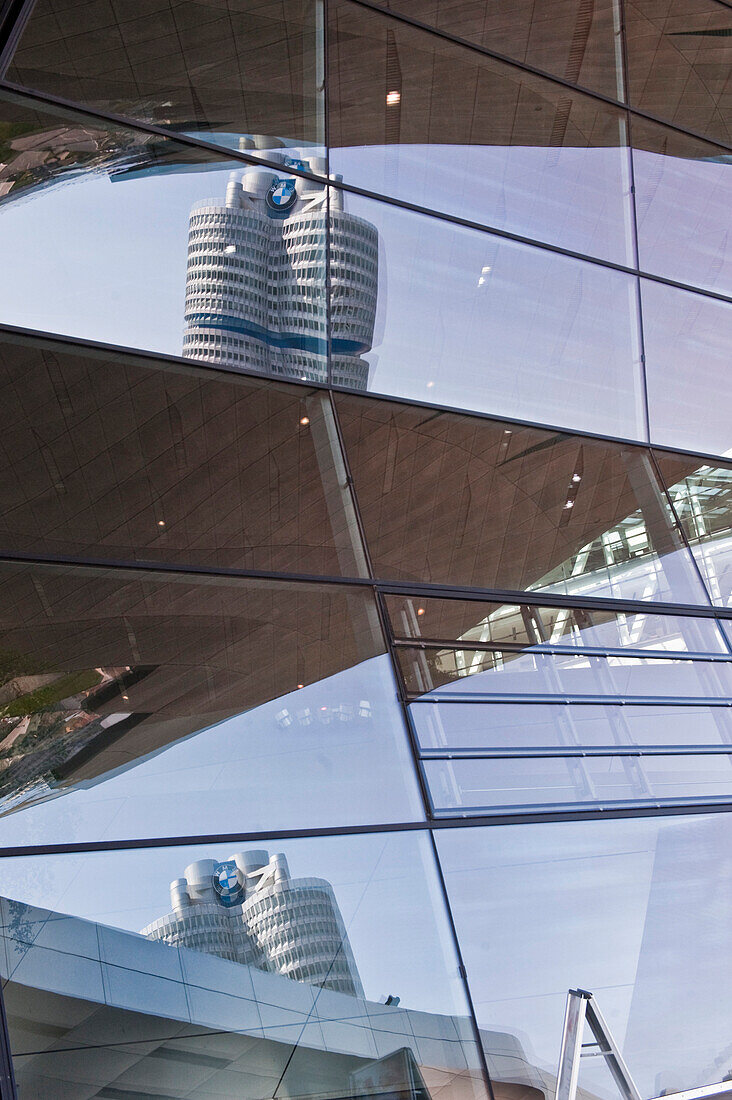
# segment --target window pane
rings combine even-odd
[[[646,451],[638,448],[451,413],[347,395],[335,395],[376,577],[405,581],[416,580],[515,590],[549,590],[573,594],[707,603],[707,599]]]
[[[720,975],[730,972],[731,946],[727,930],[732,920],[732,858],[730,846],[730,814],[690,817],[578,822],[484,829],[442,830],[436,836],[480,1027],[520,1036],[544,1077],[547,1098],[553,1096],[567,991],[578,987],[592,992],[643,1097],[717,1083],[726,1074],[726,1060],[719,1055],[729,1047],[729,1016],[720,1009]],[[599,1059],[582,1060],[583,1086],[595,1093],[584,1075]]]
[[[643,438],[645,432],[638,379],[637,306],[634,280],[627,274],[350,194],[347,209],[377,229],[381,245],[378,282],[379,304],[373,352],[366,355],[371,366],[369,387],[377,392],[633,438]],[[343,290],[335,289],[330,308],[336,309]],[[372,274],[360,277],[373,286]]]
[[[732,718],[727,707],[710,706],[644,705],[568,705],[561,703],[466,702],[458,703],[413,702],[408,709],[421,747],[425,751],[445,749],[504,749],[557,748],[571,746],[599,747],[617,744],[644,746],[679,746],[697,744],[732,744]]]
[[[714,602],[728,607],[732,602],[732,549],[730,543],[732,524],[732,470],[728,465],[699,462],[695,470],[689,472],[686,456],[677,457],[664,451],[659,457],[672,502]]]
[[[648,281],[642,281],[644,332],[651,440],[664,445],[687,448],[720,455],[732,453],[732,431],[727,413],[732,396],[729,367],[729,352],[732,345],[732,306],[728,303]]]
[[[152,351],[185,356],[232,368],[322,382],[328,378],[325,269],[326,189],[294,175],[284,154],[278,153],[283,171],[245,166],[224,156],[54,108],[38,110],[34,100],[0,96],[0,122],[8,136],[0,170],[2,245],[0,252],[0,319],[12,324]],[[349,344],[342,351],[350,372],[350,386],[365,388],[367,366]]]
[[[6,551],[163,561],[189,564],[353,576],[366,572],[352,502],[344,485],[332,411],[327,395],[316,391],[138,358],[106,356],[57,344],[16,340],[0,333],[0,433],[5,444],[0,462],[0,542]]]
[[[466,695],[498,695],[519,696],[525,694],[545,695],[645,697],[646,696],[732,698],[732,663],[616,656],[549,654],[523,652],[401,647],[395,650],[408,693],[424,694],[434,691],[447,697]]]
[[[632,263],[629,209],[630,185],[625,112],[509,65],[341,0],[330,5],[329,110],[330,167],[359,186],[484,224],[622,263]],[[373,73],[385,74],[385,79],[373,80]]]
[[[324,141],[322,35],[318,4],[312,0],[288,0],[287,4],[265,6],[255,0],[240,0],[223,8],[216,0],[176,1],[166,5],[112,5],[101,0],[37,0],[7,75],[11,81],[101,110],[121,114],[227,146],[254,152],[285,146],[308,144],[320,152]]]
[[[637,115],[632,117],[633,165],[638,231],[640,269],[721,293],[732,294],[732,250],[727,232],[729,210],[732,203],[732,174],[727,151],[654,124]]]
[[[707,753],[699,755],[591,756],[568,758],[491,759],[455,761],[428,760],[423,764],[435,810],[437,814],[458,813],[468,814],[494,810],[550,808],[557,806],[592,803],[605,805],[626,802],[721,799],[732,794],[732,755]]]
[[[582,649],[589,648],[662,651],[670,653],[701,652],[716,654],[729,652],[718,625],[713,619],[589,607],[585,608],[503,604],[469,600],[425,598],[389,594],[385,597],[393,632],[399,638],[480,642],[502,645],[558,646]]]
[[[569,82],[592,88],[612,97],[621,96],[619,18],[613,0],[596,0],[591,6],[572,0],[523,0],[487,6],[475,1],[446,3],[434,0],[390,0],[390,9],[489,49],[549,72]]]
[[[433,855],[425,834],[382,834],[279,842],[248,851],[209,846],[2,861],[3,971],[15,1069],[21,1093],[58,1100],[99,1090],[99,1095],[238,1097],[405,1096],[427,1100],[435,1089],[459,1100],[479,1100],[486,1091]],[[500,1070],[522,1053],[520,1044],[487,1034],[486,1043]]]
[[[628,64],[629,99],[633,105],[701,135],[726,142],[732,140],[732,128],[729,115],[732,63],[729,39],[732,31],[732,14],[727,5],[710,0],[675,0],[672,4],[660,3],[656,0],[633,0],[625,11]]]
[[[0,571],[0,651],[3,656],[0,723],[0,845],[161,836],[320,826],[356,822],[410,820],[419,815],[419,803],[390,664],[385,655],[371,592],[354,589],[134,571],[5,564]]]

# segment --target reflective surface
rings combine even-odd
[[[521,695],[525,694],[583,696],[607,695],[631,698],[639,696],[732,698],[732,663],[614,656],[592,656],[471,649],[446,649],[437,646],[423,649],[398,648],[397,657],[408,693],[420,694],[436,691],[449,697],[465,695]]]
[[[652,704],[596,705],[589,704],[573,705],[560,702],[540,703],[528,701],[524,702],[465,702],[455,703],[415,702],[410,705],[409,712],[420,746],[425,752],[453,749],[477,750],[585,747],[594,749],[613,745],[668,746],[732,744],[732,718],[727,707]]]
[[[473,645],[484,643],[497,646],[527,646],[547,648],[651,651],[669,653],[699,652],[726,655],[728,651],[719,626],[713,619],[623,610],[604,607],[547,607],[538,605],[493,603],[480,600],[423,598],[389,595],[385,599],[393,631],[397,638],[464,641]],[[661,461],[668,462],[669,456],[664,454]]]
[[[624,112],[511,66],[354,5],[347,0],[329,4],[329,131],[331,169],[365,188],[484,224],[622,263],[632,263],[630,231],[630,177]],[[383,81],[371,79],[374,72],[386,74],[386,93]],[[483,11],[486,24],[494,13]]]
[[[367,592],[273,582],[5,564],[0,575],[0,623],[3,655],[0,844],[38,843],[127,836],[188,835],[192,826],[204,833],[264,828],[273,818],[289,828],[350,821],[410,819],[420,813],[392,676],[385,657],[372,596]]]
[[[398,0],[389,4],[390,9],[411,17],[431,26],[527,64],[550,72],[569,82],[591,87],[611,97],[622,97],[622,79],[620,70],[619,13],[612,0],[598,0],[591,6],[565,0],[561,2],[520,0],[510,4],[490,5],[439,0]]]
[[[403,834],[279,842],[251,851],[208,846],[2,862],[3,972],[20,1091],[50,1098],[101,1095],[228,1097],[245,1096],[401,1095],[426,1100],[436,1091],[450,1100],[472,1100],[487,1095],[432,854],[424,836]],[[500,1072],[507,1036],[488,1034],[484,1041]],[[514,1063],[527,1056],[514,1040]],[[338,981],[350,983],[349,993],[337,988]]]
[[[684,474],[684,459],[680,458],[675,467],[669,454],[664,454],[665,474],[672,502],[714,602],[728,607],[732,600],[732,468],[721,463],[700,463],[694,471]]]
[[[638,235],[639,265],[642,270],[724,294],[732,294],[732,248],[727,231],[729,210],[732,199],[732,175],[727,150],[692,138],[670,129],[656,125],[638,116],[632,116],[633,168]]]
[[[730,944],[726,931],[732,912],[729,814],[685,818],[625,820],[531,825],[485,829],[443,830],[436,837],[479,1024],[520,1036],[546,1075],[548,1096],[553,1094],[567,990],[578,987],[592,992],[626,1060],[642,1097],[714,1083],[724,1077],[729,1039],[728,997],[720,986],[720,976],[730,973]],[[593,1095],[612,1096],[593,1072],[599,1058],[582,1061],[580,1085]]]
[[[626,274],[352,195],[347,208],[376,227],[380,240],[379,299],[373,348],[366,356],[371,365],[370,388],[378,392],[510,416],[636,438],[644,437],[639,365],[637,302],[634,280]]]
[[[366,571],[350,495],[343,483],[341,455],[335,440],[334,414],[326,393],[208,371],[196,371],[178,364],[99,355],[49,343],[17,342],[0,334],[0,432],[4,446],[0,487],[0,545],[5,550],[104,558],[356,576]]]
[[[337,394],[336,401],[376,576],[502,588],[564,591],[576,595],[594,595],[704,603],[708,601],[647,453],[639,449],[509,424]]]
[[[710,0],[675,0],[671,5],[652,0],[632,0],[626,7],[625,18],[628,65],[629,100],[633,105],[701,135],[729,143],[732,138],[732,125],[730,121],[730,77],[732,54],[729,42],[732,18],[728,5]]]
[[[732,392],[728,367],[732,311],[732,304],[662,285],[645,281],[642,285],[643,314],[651,441],[674,447],[682,447],[723,455],[732,453],[732,441],[728,413]]]
[[[322,21],[316,0],[288,0],[287,5],[265,6],[253,0],[241,0],[224,8],[213,0],[136,5],[134,10],[96,0],[84,4],[81,25],[78,5],[71,0],[38,0],[7,73],[11,81],[104,111],[120,114],[249,152],[305,143],[320,147],[324,140]]]
[[[579,804],[600,804],[606,806],[628,802],[679,800],[686,802],[728,798],[732,792],[732,754],[621,756],[609,756],[473,760],[467,761],[425,761],[424,766],[435,811],[439,815],[451,813],[475,814],[532,808],[550,808]]]

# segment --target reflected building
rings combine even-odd
[[[229,860],[218,863],[212,859],[198,860],[187,867],[183,877],[173,881],[170,887],[172,911],[144,928],[142,934],[153,940],[184,947],[279,974],[292,979],[355,996],[363,996],[363,990],[346,929],[331,884],[321,878],[291,878],[285,855],[259,850],[235,853]]]
[[[269,158],[282,161],[283,171],[252,167],[232,174],[223,200],[207,199],[196,204],[190,216],[183,355],[212,364],[320,383],[328,383],[330,346],[330,380],[336,384],[362,390],[367,388],[369,368],[362,356],[372,347],[378,288],[378,233],[373,224],[344,210],[344,193],[315,180],[293,175],[289,170],[325,172],[323,158],[298,159],[275,152]],[[330,249],[330,319],[326,297],[326,249]]]

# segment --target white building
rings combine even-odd
[[[279,974],[303,982],[356,996],[363,996],[363,989],[345,927],[331,884],[320,878],[291,879],[285,855],[256,850],[237,853],[221,864],[211,859],[196,861],[187,867],[183,878],[174,880],[170,887],[172,911],[143,928],[142,935],[177,946],[182,946]]]
[[[328,382],[328,342],[330,338],[332,383],[364,389],[368,386],[368,364],[361,356],[372,347],[378,284],[378,235],[374,225],[343,210],[343,193],[321,183],[292,175],[290,167],[322,173],[325,165],[321,159],[296,160],[275,152],[267,157],[282,161],[283,173],[254,166],[231,175],[224,200],[210,199],[197,203],[190,215],[183,356],[227,366],[322,383]],[[330,255],[330,331],[327,306],[326,247]]]

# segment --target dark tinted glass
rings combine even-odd
[[[5,564],[0,573],[1,730],[0,845],[202,833],[306,827],[354,821],[411,819],[419,807],[393,680],[370,593],[340,588],[133,571]]]
[[[510,424],[352,396],[337,395],[337,405],[376,576],[404,580],[410,579],[509,589],[540,589],[582,594],[699,602],[707,599],[647,453],[641,449]]]
[[[629,206],[630,184],[624,112],[484,55],[342,0],[329,4],[329,114],[330,168],[363,187],[484,224],[623,263],[630,263]]]
[[[682,447],[709,453],[725,455],[732,451],[732,430],[728,413],[732,396],[732,383],[729,368],[730,349],[732,345],[732,304],[649,281],[642,280],[643,318],[651,441],[673,447]]]
[[[375,325],[365,336],[353,329],[370,366],[369,387],[377,392],[637,439],[645,436],[639,369],[637,294],[633,278],[625,273],[355,195],[344,196],[349,217],[362,219],[363,231],[379,235],[378,277],[372,265],[353,262],[351,278],[343,278],[341,254],[332,256],[333,273],[343,279],[344,289],[335,286],[331,299],[333,312],[348,287],[355,286],[362,311],[373,320],[372,294],[376,298]],[[340,192],[333,189],[333,202],[340,201]]]
[[[732,545],[730,538],[732,531],[732,467],[722,463],[697,461],[695,469],[689,471],[686,456],[680,457],[675,463],[673,455],[665,452],[661,456],[668,491],[674,507],[714,602],[726,606],[732,605]]]
[[[640,269],[706,289],[728,294],[732,293],[732,249],[727,231],[729,210],[732,203],[732,171],[726,150],[654,124],[638,116],[633,116],[631,126]]]
[[[591,5],[573,0],[519,0],[488,5],[475,0],[391,0],[389,8],[453,35],[551,73],[569,82],[587,86],[612,97],[622,97],[619,30],[620,21],[617,5],[610,0],[597,0]]]
[[[425,835],[383,834],[267,843],[251,847],[189,847],[2,862],[2,972],[19,1093],[55,1100],[84,1096],[174,1097],[188,1094],[206,1100],[251,1096],[430,1098],[435,1087],[456,1100],[478,1100],[487,1094],[434,859]],[[521,1045],[498,1035],[487,1035],[487,1054],[500,1074],[523,1053]]]
[[[422,750],[428,753],[452,750],[476,751],[579,747],[595,748],[613,745],[664,746],[732,744],[732,719],[726,706],[686,706],[657,704],[641,705],[569,705],[559,702],[549,703],[515,702],[411,703],[409,711]]]
[[[668,653],[700,652],[725,655],[728,651],[717,623],[713,619],[589,607],[546,607],[537,605],[492,603],[472,600],[421,598],[387,594],[386,600],[393,632],[399,638],[410,639],[464,641],[472,645],[501,646],[653,651]]]
[[[247,166],[218,154],[72,112],[43,107],[21,96],[0,97],[0,223],[2,244],[0,248],[0,321],[52,332],[204,360],[214,364],[270,375],[323,382],[328,380],[325,256],[326,188],[293,175],[286,155],[278,153],[281,170]],[[351,343],[340,349],[350,386],[365,388],[368,369]]]
[[[525,1044],[537,1073],[543,1073],[549,1098],[554,1092],[567,991],[579,987],[593,994],[642,1096],[648,1097],[711,1084],[725,1077],[729,1032],[729,1019],[720,1006],[720,977],[732,967],[732,946],[726,932],[732,917],[732,849],[730,845],[730,814],[704,816],[546,824],[439,831],[437,841],[480,1028],[504,1032]],[[593,1069],[603,1058],[582,1059],[581,1093],[604,1096]],[[593,1041],[588,1028],[583,1041]]]
[[[591,804],[609,805],[630,802],[723,799],[732,793],[732,754],[707,753],[698,755],[588,756],[557,758],[503,758],[456,761],[427,760],[423,764],[435,812],[439,814],[456,813],[464,814]]]
[[[22,37],[7,76],[14,82],[102,110],[128,116],[228,146],[253,151],[305,144],[321,147],[324,140],[323,113],[322,22],[316,0],[288,0],[288,4],[264,5],[254,0],[243,0],[224,6],[213,0],[173,0],[168,4],[90,0],[38,0]]]
[[[356,575],[365,571],[351,502],[343,479],[329,399],[321,392],[161,362],[73,350],[61,344],[21,342],[0,334],[0,434],[5,442],[0,459],[0,546],[42,554],[77,555],[296,572]]]
[[[629,100],[633,105],[701,135],[729,143],[732,138],[731,92],[732,52],[730,37],[732,30],[732,12],[726,4],[710,0],[675,0],[670,4],[660,0],[633,0],[625,6],[625,25],[628,61]]]

